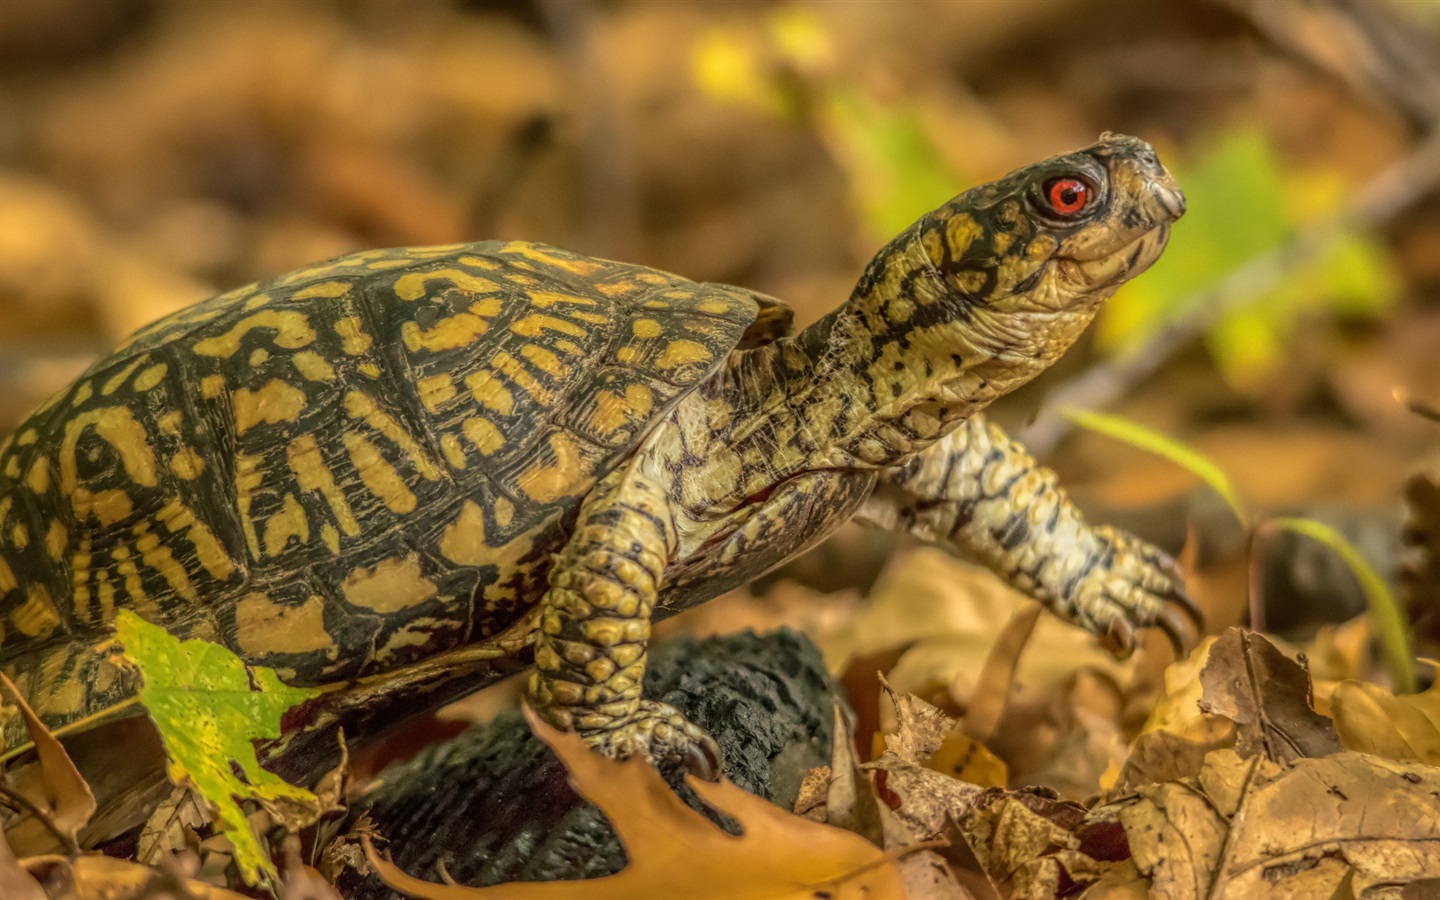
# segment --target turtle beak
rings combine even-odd
[[[1161,167],[1158,175],[1151,179],[1151,195],[1154,199],[1155,203],[1171,223],[1182,217],[1186,211],[1186,200],[1183,192],[1168,171]]]

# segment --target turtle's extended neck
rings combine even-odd
[[[832,465],[847,467],[890,466],[924,449],[999,396],[1033,378],[1063,352],[1090,321],[1100,301],[1060,312],[1046,309],[997,311],[990,303],[971,300],[951,289],[923,248],[929,223],[923,220],[889,244],[872,260],[847,302],[797,336],[794,343],[810,361],[809,381],[793,385],[793,408],[812,434],[827,436],[825,453]]]

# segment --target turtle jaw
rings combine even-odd
[[[1077,294],[1085,294],[1114,289],[1144,272],[1159,259],[1168,243],[1172,223],[1166,222],[1108,253],[1087,258],[1059,257],[1057,261],[1061,278]]]

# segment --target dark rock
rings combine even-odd
[[[518,712],[474,728],[404,764],[388,769],[352,814],[352,824],[367,816],[397,864],[412,875],[439,882],[442,870],[461,884],[486,885],[507,881],[594,878],[622,869],[626,857],[603,814],[575,794],[558,759],[531,734]],[[818,651],[803,635],[782,631],[762,636],[747,633],[704,640],[676,639],[655,648],[646,681],[647,695],[674,705],[715,737],[723,750],[725,774],[741,788],[790,808],[806,770],[829,762],[835,692]],[[352,867],[336,876],[341,895],[354,900],[378,900],[401,896]],[[706,811],[676,771],[664,774],[690,806]],[[341,840],[358,847],[353,836]]]

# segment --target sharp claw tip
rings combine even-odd
[[[688,772],[696,777],[709,782],[716,782],[720,781],[721,767],[717,754],[712,748],[692,745],[686,753],[685,765]]]

